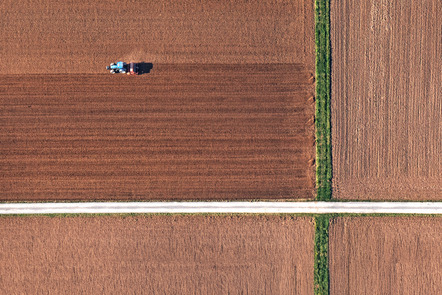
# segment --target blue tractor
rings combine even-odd
[[[110,66],[107,66],[106,69],[110,71],[111,74],[119,73],[123,73],[123,74],[127,73],[127,64],[124,62],[118,61],[120,62],[115,63],[111,63]]]
[[[120,61],[116,63],[112,63],[108,66],[105,68],[110,71],[111,74],[119,73],[131,75],[138,75],[140,71],[140,64],[138,63],[132,62],[128,64],[124,62]]]

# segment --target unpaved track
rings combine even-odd
[[[329,243],[330,295],[353,294],[418,294],[439,295],[442,288],[442,218],[420,217],[356,217],[354,218],[340,218],[332,219],[329,230]]]
[[[313,219],[272,216],[140,216],[133,217],[101,216],[97,217],[16,217],[0,218],[0,290],[5,294],[27,294],[31,293],[70,294],[228,294],[245,293],[254,294],[298,294],[305,295],[313,293],[314,230]]]
[[[137,77],[102,75],[0,75],[0,170],[0,200],[116,200],[139,199],[260,199],[314,198],[314,95],[313,73],[300,64],[222,65],[166,65],[156,64],[150,73]]]
[[[96,73],[105,71],[105,65],[116,60],[151,62],[155,64],[162,63],[304,63],[310,69],[314,70],[314,17],[313,0],[253,0],[201,1],[193,0],[179,1],[167,0],[129,1],[125,0],[99,1],[82,0],[68,1],[47,0],[31,1],[1,0],[0,5],[1,16],[0,24],[0,73],[18,74],[33,73]]]
[[[164,213],[168,214],[197,213],[268,213],[272,214],[291,213],[323,214],[336,213],[361,214],[442,214],[442,202],[85,202],[77,203],[67,202],[65,203],[8,203],[0,204],[0,214],[103,214],[140,213]]]
[[[418,1],[408,0],[397,1],[379,0],[360,1],[356,0],[331,1],[332,85],[332,94],[333,196],[340,199],[401,200],[442,200],[442,94],[441,90],[442,80],[442,2],[437,0]]]

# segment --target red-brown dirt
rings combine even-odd
[[[0,24],[0,73],[92,73],[105,72],[106,65],[117,60],[151,62],[155,64],[162,63],[220,63],[224,64],[241,63],[303,63],[313,72],[314,66],[314,9],[312,0],[255,0],[199,1],[195,0],[177,1],[130,1],[126,0],[98,1],[81,0],[69,1],[48,0],[30,1],[2,0],[0,4],[1,17]]]
[[[102,75],[52,75],[0,76],[0,169],[2,176],[0,180],[0,200],[61,200],[192,199],[260,199],[313,198],[315,189],[314,150],[314,110],[312,73],[301,65],[267,65],[155,65],[151,73],[137,77]]]
[[[94,217],[0,217],[0,294],[28,294],[32,293],[69,294],[237,294],[313,294],[313,251],[314,229],[312,218],[299,218],[272,216],[142,216],[133,217],[102,216]]]
[[[442,218],[418,217],[357,217],[353,218],[336,218],[331,221],[329,235],[330,295],[350,294],[395,294],[399,295],[418,294],[439,295],[442,288]]]
[[[0,77],[0,156],[0,200],[149,199],[197,199],[312,198],[314,194],[314,14],[313,1],[270,0],[266,1],[151,1],[56,1],[48,0],[25,2],[7,0],[0,3],[2,14],[0,21],[0,74],[24,74]],[[105,66],[118,60],[154,63],[152,72],[139,77],[105,77]]]
[[[442,44],[442,2],[437,0],[420,1],[406,0],[401,1],[373,0],[364,1],[354,0],[331,1],[332,85],[332,116],[333,196],[338,199],[403,200],[442,200],[442,156],[441,92]]]

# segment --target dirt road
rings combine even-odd
[[[0,200],[116,200],[139,199],[260,199],[312,198],[314,194],[314,110],[312,73],[301,65],[155,65],[150,74],[137,77],[102,75],[52,75],[0,76],[0,164],[2,176],[0,180]]]
[[[441,59],[442,37],[442,2],[437,0],[421,1],[406,0],[400,1],[372,0],[366,1],[346,0],[331,2],[331,35],[333,67],[332,72],[332,107],[333,197],[341,199],[400,200],[442,200],[442,91]]]
[[[61,203],[12,203],[0,204],[0,214],[110,214],[133,213],[161,213],[172,214],[195,213],[267,213],[271,214],[294,213],[322,214],[337,213],[362,214],[442,214],[442,202],[267,202],[212,202],[87,202],[75,203],[71,202]]]

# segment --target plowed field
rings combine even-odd
[[[439,295],[442,288],[442,218],[412,217],[358,217],[356,218],[338,218],[333,220],[330,225],[329,249],[330,283],[330,295],[347,294],[420,294]]]
[[[203,199],[312,198],[314,194],[314,110],[312,73],[301,65],[268,65],[156,65],[150,74],[137,77],[102,75],[52,75],[0,76],[0,164],[2,176],[0,180],[0,200],[113,199]]]
[[[313,250],[314,228],[311,218],[295,218],[272,216],[261,217],[255,216],[242,217],[220,216],[166,216],[110,217],[16,217],[0,218],[0,292],[4,294],[22,294],[37,293],[66,294],[217,294],[241,293],[258,294],[313,294]]]
[[[334,197],[339,199],[442,200],[442,128],[441,118],[442,110],[441,90],[442,80],[442,31],[442,2],[437,0],[419,1],[407,0],[399,1],[377,0],[360,1],[356,0],[331,1],[332,81],[332,119],[333,181]]]
[[[17,1],[7,0],[0,3],[2,14],[0,21],[0,73],[5,75],[0,76],[0,200],[149,199],[197,199],[312,198],[314,194],[314,11],[312,1],[269,0],[265,1],[125,1]],[[105,66],[118,60],[153,63],[152,71],[139,77],[105,75]]]

